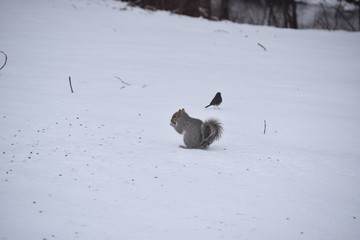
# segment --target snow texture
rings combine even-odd
[[[280,29],[212,21],[132,8],[119,1],[101,0],[12,0],[0,2],[0,49],[8,55],[8,63],[0,72],[0,240],[84,239],[131,240],[267,239],[360,240],[360,47],[360,33]],[[179,148],[183,138],[169,126],[171,115],[180,108],[185,108],[190,116],[201,119],[215,117],[224,124],[224,136],[207,150],[192,150]],[[222,109],[204,108],[218,91],[223,94]],[[69,76],[71,76],[74,93],[70,91]],[[264,135],[264,120],[268,126]],[[0,64],[5,60],[0,54]]]

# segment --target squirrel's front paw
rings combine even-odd
[[[176,125],[175,124],[171,122],[170,125],[170,126],[175,127]]]

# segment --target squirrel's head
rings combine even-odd
[[[179,117],[181,117],[185,112],[184,108],[182,109],[180,109],[172,115],[171,122],[175,124],[176,124],[177,121]]]

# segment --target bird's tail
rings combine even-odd
[[[210,104],[204,107],[207,108],[212,105]]]
[[[201,148],[206,148],[216,140],[220,139],[221,135],[222,137],[223,129],[222,124],[216,119],[215,119],[212,118],[207,120],[202,124],[201,129],[202,140],[200,146],[201,144]]]

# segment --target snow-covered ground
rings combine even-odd
[[[0,4],[0,50],[8,54],[8,63],[0,72],[0,240],[84,239],[131,240],[267,239],[360,240],[360,33],[303,30],[299,31],[204,20],[126,7],[124,3],[107,0],[36,0],[2,0]],[[191,150],[179,148],[183,138],[169,125],[171,115],[180,108],[184,108],[191,116],[202,119],[216,117],[224,124],[224,136],[207,150]],[[221,92],[224,100],[221,109],[205,108],[217,91]],[[70,91],[68,76],[71,76],[74,93]],[[265,119],[267,124],[266,134],[263,134]],[[0,54],[0,66],[5,59]]]

